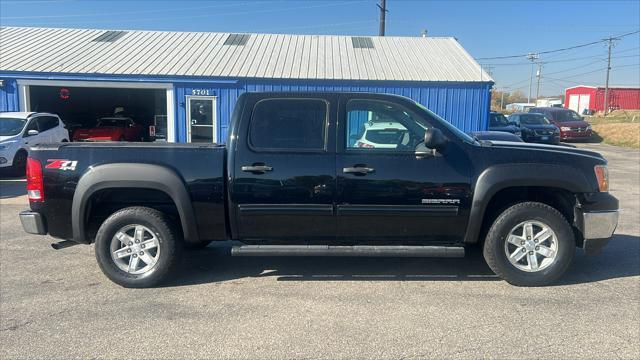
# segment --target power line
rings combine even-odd
[[[575,49],[597,44],[604,42],[608,40],[599,40],[591,42],[559,49],[536,52],[538,55],[542,54],[546,54],[553,53]],[[493,60],[500,59],[519,58],[528,56],[530,53],[525,54],[513,55],[506,56],[490,57],[476,58],[476,60]],[[632,32],[616,36],[618,38],[620,38],[635,34],[640,33],[640,30]]]
[[[171,8],[134,11],[128,11],[108,13],[96,13],[74,14],[46,15],[22,16],[2,16],[2,20],[19,20],[42,19],[55,19],[64,18],[87,17],[97,16],[98,17],[121,15],[128,15],[145,14],[167,12],[172,12],[194,10],[198,10],[214,8],[244,6],[250,4],[247,2],[238,2],[240,3],[226,4],[221,4],[193,7]],[[273,4],[273,1],[269,2]]]
[[[89,19],[84,22],[80,21],[56,21],[55,24],[71,24],[88,23],[92,24],[101,23],[115,23],[134,22],[149,21],[172,20],[180,20],[202,18],[211,18],[214,16],[229,16],[255,14],[266,13],[271,13],[298,10],[339,6],[363,2],[366,0],[352,0],[354,1],[336,2],[319,4],[284,8],[273,8],[254,10],[210,14],[212,13],[193,15],[165,17],[146,17],[142,18],[120,19],[115,20],[111,19],[107,20]]]

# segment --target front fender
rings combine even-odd
[[[92,195],[101,190],[112,188],[139,188],[159,190],[165,193],[174,201],[179,213],[185,241],[190,242],[198,242],[197,227],[190,197],[183,181],[173,170],[157,165],[133,163],[116,163],[102,165],[89,169],[80,179],[74,193],[72,204],[72,228],[74,241],[81,243],[89,243],[86,226],[86,214],[88,205]]]
[[[464,242],[468,244],[477,242],[479,234],[483,224],[483,220],[486,208],[495,194],[504,189],[515,187],[545,187],[566,190],[573,193],[589,193],[595,191],[592,185],[581,170],[573,167],[548,164],[506,164],[493,166],[486,169],[479,175],[475,183],[472,204],[467,231]]]

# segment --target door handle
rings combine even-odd
[[[265,165],[260,165],[254,164],[256,165],[246,165],[241,167],[241,170],[245,172],[259,173],[263,173],[274,170],[273,169],[273,168],[269,166]]]
[[[353,167],[349,167],[343,168],[343,173],[352,173],[356,175],[366,175],[366,174],[375,172],[375,169],[364,166],[355,166]]]

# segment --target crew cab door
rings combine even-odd
[[[414,104],[407,100],[391,101],[387,98],[364,95],[342,95],[340,103],[336,161],[337,183],[337,239],[357,243],[382,244],[452,243],[462,241],[465,231],[470,202],[470,163],[462,150],[452,140],[444,153],[433,153],[424,147],[424,129],[439,123],[434,119],[430,119]]]
[[[232,148],[232,178],[230,184],[231,211],[236,212],[232,219],[232,226],[240,240],[300,242],[315,241],[332,241],[335,236],[335,218],[333,209],[335,192],[335,124],[336,105],[332,96],[309,96],[301,94],[279,98],[261,98],[253,95],[244,104],[240,122],[236,131],[237,138],[231,140]]]

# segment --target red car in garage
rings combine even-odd
[[[144,141],[144,130],[143,126],[134,122],[131,118],[123,117],[107,117],[105,118],[101,118],[93,128],[82,128],[75,130],[72,137],[73,141]]]

